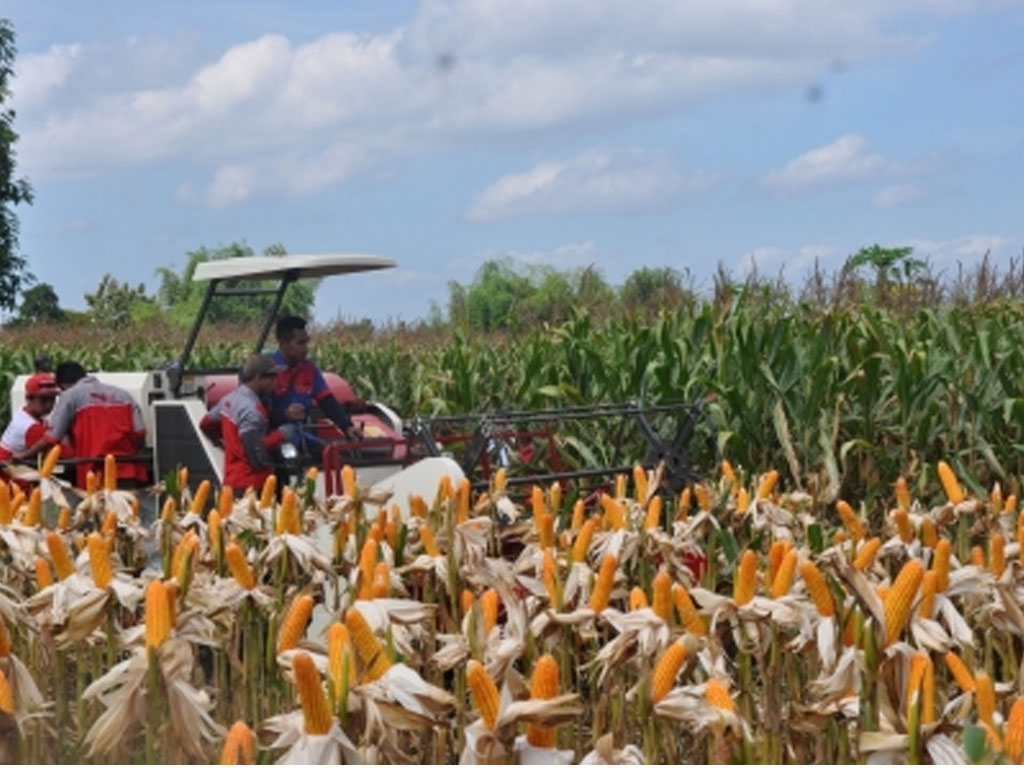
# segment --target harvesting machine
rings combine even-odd
[[[700,404],[642,406],[634,403],[597,405],[546,410],[482,413],[404,420],[385,403],[363,401],[337,372],[323,372],[334,397],[363,429],[364,439],[352,443],[314,408],[303,428],[303,449],[288,467],[297,473],[310,464],[322,465],[320,490],[328,496],[338,490],[340,467],[347,463],[359,468],[360,481],[389,488],[403,508],[410,492],[431,498],[442,475],[448,474],[455,483],[468,476],[477,487],[486,487],[491,473],[497,466],[509,467],[509,486],[604,478],[630,470],[632,465],[582,466],[566,459],[565,425],[615,420],[639,431],[647,447],[643,463],[648,468],[663,463],[663,481],[675,491],[695,477],[687,456],[687,446],[700,410]],[[193,366],[193,352],[214,300],[224,297],[271,297],[253,351],[263,351],[288,286],[297,280],[364,272],[395,267],[392,259],[360,254],[247,257],[204,262],[197,265],[193,279],[208,286],[180,357],[153,370],[137,372],[94,372],[100,380],[126,389],[141,406],[147,430],[144,453],[130,459],[149,462],[155,480],[164,477],[184,465],[195,483],[207,478],[218,487],[223,474],[223,451],[198,428],[203,415],[238,384],[237,369]],[[10,393],[12,413],[22,405],[26,374],[16,377]],[[667,439],[658,430],[666,419],[675,429]],[[88,459],[80,457],[61,462],[65,465]]]

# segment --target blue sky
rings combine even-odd
[[[987,252],[1003,266],[1024,251],[1024,2],[948,0],[723,0],[714,3],[679,0],[470,0],[415,2],[53,2],[0,2],[0,14],[14,21],[19,50],[12,102],[17,111],[18,171],[34,184],[35,206],[19,208],[22,249],[38,279],[52,283],[66,306],[81,308],[103,273],[155,288],[157,267],[181,267],[189,250],[244,241],[258,251],[279,241],[292,253],[356,251],[392,256],[400,267],[385,273],[327,280],[317,294],[316,319],[415,320],[446,298],[448,280],[468,283],[483,261],[502,256],[561,268],[596,265],[613,284],[643,265],[689,270],[705,288],[719,263],[739,278],[751,267],[797,280],[814,260],[831,269],[864,244],[909,245],[943,271],[975,263]]]

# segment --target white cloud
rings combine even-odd
[[[783,192],[796,192],[841,182],[863,180],[900,170],[900,166],[888,160],[873,150],[865,138],[856,134],[847,134],[825,146],[807,151],[780,169],[770,172],[762,181],[763,186]]]
[[[938,240],[923,238],[908,238],[897,243],[898,245],[909,246],[914,249],[914,255],[919,258],[928,258],[938,266],[947,266],[960,262],[970,264],[979,261],[988,254],[998,261],[1004,261],[1017,254],[1011,252],[1011,241],[1002,235],[977,233],[948,240]]]
[[[926,196],[924,190],[915,185],[905,184],[887,186],[873,198],[873,205],[878,208],[888,209],[919,201]]]
[[[81,44],[55,44],[44,52],[24,55],[19,61],[16,68],[16,75],[12,84],[12,91],[19,109],[31,108],[36,105],[45,102],[50,93],[64,84],[71,73],[82,50]]]
[[[644,152],[635,150],[627,152],[592,151],[581,153],[563,161],[541,163],[527,171],[503,176],[484,190],[471,205],[466,215],[472,220],[483,221],[535,215],[561,215],[623,212],[651,207],[663,207],[684,189],[685,181],[681,175],[671,169],[663,158],[655,158]],[[698,183],[705,184],[706,177],[702,176]]]
[[[736,265],[735,270],[738,277],[744,278],[756,271],[761,276],[773,279],[781,273],[786,280],[799,279],[816,265],[825,270],[830,270],[840,265],[846,256],[846,252],[836,246],[827,244],[811,244],[795,248],[786,248],[767,246],[755,248],[743,256]]]

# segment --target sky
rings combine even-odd
[[[18,207],[21,249],[38,280],[53,284],[65,307],[80,308],[103,274],[156,289],[158,267],[182,268],[189,251],[243,242],[258,252],[278,242],[291,253],[357,252],[384,255],[398,262],[394,270],[325,280],[317,291],[315,320],[415,321],[446,300],[449,280],[467,284],[484,261],[499,258],[560,269],[595,266],[615,285],[641,266],[675,268],[708,289],[719,265],[740,278],[752,268],[796,282],[815,263],[832,270],[863,245],[908,246],[947,275],[988,255],[1004,267],[1024,252],[1024,0],[717,0],[427,0],[416,2],[91,0],[87,3],[0,0],[0,15],[13,21],[19,47],[10,103],[16,111],[16,171],[34,186],[35,205]]]

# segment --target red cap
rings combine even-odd
[[[36,373],[27,380],[25,387],[25,397],[38,397],[55,396],[60,393],[54,375],[50,373]]]

